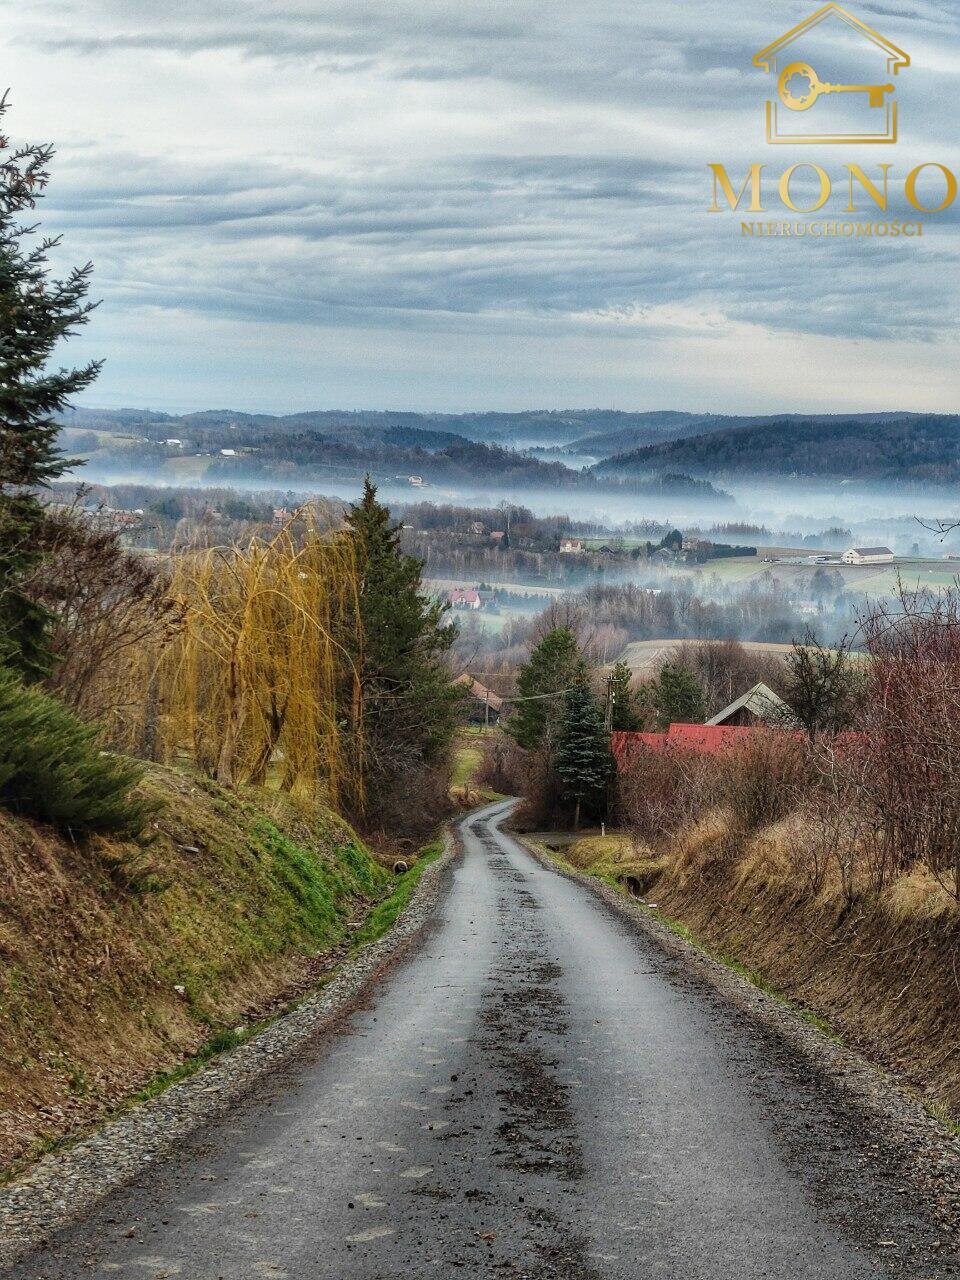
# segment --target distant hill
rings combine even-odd
[[[197,430],[256,428],[265,431],[295,434],[312,431],[345,439],[399,432],[418,431],[519,448],[535,446],[564,446],[578,440],[633,430],[642,434],[625,438],[625,447],[643,442],[675,437],[702,415],[661,411],[634,413],[611,410],[532,410],[512,412],[482,412],[455,414],[365,410],[314,410],[285,415],[253,414],[229,410],[207,410],[181,415],[162,414],[136,409],[102,410],[80,407],[63,416],[64,426],[109,431],[167,428],[166,435],[188,434]]]
[[[430,484],[451,484],[461,487],[477,483],[501,489],[610,491],[618,489],[640,496],[699,498],[709,503],[728,503],[733,500],[706,481],[671,470],[649,478],[603,477],[555,459],[546,460],[492,441],[482,441],[445,429],[442,423],[471,421],[484,415],[357,414],[322,412],[281,417],[214,410],[175,416],[133,410],[105,411],[79,409],[64,417],[63,449],[88,460],[86,474],[92,478],[143,477],[181,479],[184,474],[204,483],[278,486],[354,482],[368,472],[379,482],[408,482],[415,476]]]
[[[739,420],[735,426],[626,451],[601,461],[593,469],[594,474],[611,479],[639,479],[674,470],[697,476],[766,475],[843,478],[880,482],[955,484],[960,478],[960,415],[899,414],[832,416],[787,415],[778,417]]]

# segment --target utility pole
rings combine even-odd
[[[485,731],[489,731],[489,689],[485,688],[485,717],[484,721]]]
[[[612,733],[613,719],[613,710],[615,699],[615,695],[613,687],[613,677],[611,672],[606,679],[605,731],[608,736]]]

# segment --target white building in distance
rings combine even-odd
[[[844,564],[854,565],[877,564],[889,564],[894,562],[894,554],[888,547],[879,547],[852,548],[843,553],[841,559]]]

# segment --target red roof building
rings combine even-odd
[[[635,758],[639,750],[646,749],[656,751],[674,750],[695,752],[701,754],[716,754],[750,737],[756,730],[746,726],[709,725],[690,723],[672,723],[666,732],[642,732],[616,731],[612,734],[611,747],[619,772],[626,770]]]

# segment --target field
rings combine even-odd
[[[686,641],[678,639],[656,639],[635,642],[628,644],[620,655],[619,660],[625,662],[636,675],[651,676],[677,647],[685,643],[713,643],[709,641]],[[782,657],[791,651],[792,646],[788,644],[767,643],[743,641],[743,648],[751,652],[767,653]]]
[[[953,586],[960,569],[960,561],[900,557],[891,565],[867,566],[853,566],[838,564],[790,564],[774,558],[759,556],[720,559],[701,565],[679,565],[670,567],[670,572],[676,576],[692,578],[705,584],[714,579],[724,586],[744,584],[758,580],[768,573],[788,586],[798,586],[812,578],[818,568],[841,575],[847,590],[874,596],[888,595],[896,591],[898,576],[908,588],[926,586],[935,588]]]

